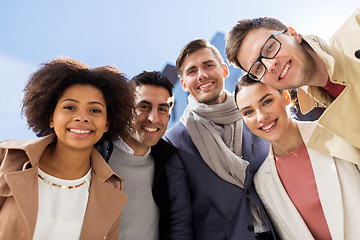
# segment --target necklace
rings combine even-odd
[[[86,180],[83,180],[85,181],[77,185],[71,186],[65,186],[58,184],[52,182],[46,179],[39,174],[38,173],[38,177],[46,183],[52,186],[53,186],[64,189],[70,189],[77,188],[85,184],[86,182]]]

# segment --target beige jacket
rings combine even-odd
[[[305,86],[297,89],[300,107],[302,112],[306,113],[316,106],[325,107],[327,108],[318,121],[319,126],[314,131],[309,141],[308,147],[331,155],[335,154],[344,159],[348,159],[352,157],[342,143],[345,140],[360,150],[360,58],[360,8],[358,8],[347,20],[332,37],[328,45],[315,36],[303,36],[303,38],[325,63],[331,81],[346,86],[342,93],[332,102],[320,92],[319,87],[313,87]],[[360,164],[360,158],[352,158],[353,163]],[[340,138],[333,136],[338,135]]]
[[[313,169],[316,184],[320,200],[329,229],[333,240],[358,240],[360,235],[359,218],[360,220],[360,210],[359,206],[360,198],[360,174],[358,166],[347,161],[324,154],[314,150],[308,149],[308,152]],[[302,218],[286,192],[278,175],[272,151],[270,147],[270,153],[259,169],[254,178],[255,187],[281,239],[302,240],[304,239],[309,240],[314,239]],[[316,122],[297,122],[302,137],[306,145],[316,125]]]
[[[55,135],[50,135],[42,139],[21,141],[7,141],[0,143],[0,239],[32,239],[34,232],[36,223],[38,206],[38,163],[41,156],[46,147],[51,143],[55,141]],[[91,155],[92,177],[87,208],[85,214],[80,239],[117,239],[118,235],[122,209],[127,201],[127,197],[122,191],[122,180],[110,168],[94,148]]]

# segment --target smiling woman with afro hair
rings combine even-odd
[[[29,127],[35,132],[38,137],[42,137],[54,132],[49,126],[49,122],[50,118],[53,113],[58,100],[67,87],[77,84],[89,84],[94,86],[101,90],[103,94],[108,107],[107,111],[108,113],[107,117],[109,123],[117,123],[112,125],[108,132],[104,134],[103,140],[113,141],[119,137],[126,138],[132,130],[132,122],[134,118],[134,91],[133,86],[129,85],[128,80],[119,70],[111,66],[106,66],[90,69],[84,64],[76,60],[67,58],[59,58],[53,60],[46,64],[39,70],[32,75],[24,90],[25,94],[23,100],[22,111],[26,116]]]
[[[111,170],[94,146],[104,141],[113,141],[119,138],[126,138],[132,133],[135,110],[135,93],[133,84],[115,67],[109,66],[90,68],[76,60],[68,58],[57,58],[45,64],[31,76],[24,90],[22,113],[26,116],[29,127],[41,138],[34,140],[17,140],[0,142],[0,239],[117,239],[118,235],[122,210],[128,198],[123,192],[123,180]]]

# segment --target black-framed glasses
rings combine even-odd
[[[264,44],[261,49],[260,54],[256,61],[253,63],[248,72],[248,76],[252,79],[256,81],[260,81],[263,77],[267,70],[266,66],[262,63],[261,59],[263,58],[267,59],[271,59],[275,57],[278,53],[280,50],[282,44],[279,40],[275,38],[275,36],[286,32],[288,30],[286,29],[284,30],[278,31],[273,34],[271,34]]]

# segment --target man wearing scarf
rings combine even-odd
[[[206,40],[198,39],[187,44],[182,50],[177,60],[176,66],[180,80],[184,90],[190,93],[187,106],[178,124],[168,131],[164,138],[178,149],[176,156],[169,161],[166,170],[169,187],[170,209],[170,239],[199,239],[209,240],[228,239],[232,240],[245,239],[276,239],[275,234],[253,184],[253,175],[264,160],[268,153],[269,144],[251,133],[243,122],[232,95],[224,89],[224,80],[229,74],[228,68],[218,50]]]

